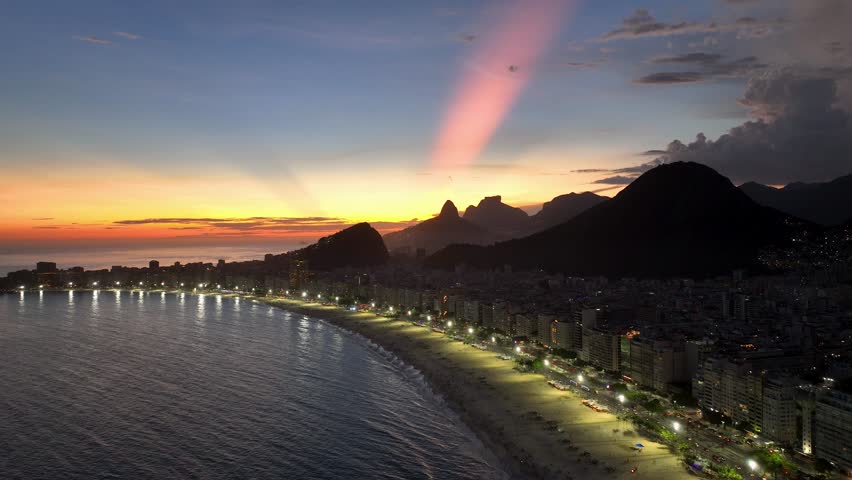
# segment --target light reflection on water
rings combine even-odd
[[[375,478],[380,471],[385,478],[501,478],[504,474],[481,459],[490,458],[457,419],[406,366],[394,363],[363,341],[330,325],[257,303],[240,310],[240,300],[209,295],[161,294],[156,310],[144,303],[145,292],[126,293],[138,301],[122,302],[123,292],[113,290],[114,301],[100,301],[101,292],[42,292],[0,296],[0,406],[0,438],[14,442],[15,449],[4,449],[2,479],[45,478],[202,478],[215,479],[238,478]]]

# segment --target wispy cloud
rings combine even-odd
[[[139,35],[123,31],[114,31],[113,34],[130,40],[137,40],[143,38],[141,35]]]
[[[626,185],[630,183],[643,173],[663,163],[659,158],[655,160],[632,166],[610,169],[594,168],[574,170],[571,172],[578,173],[599,173],[608,175],[591,182],[592,184],[613,185]],[[666,152],[659,150],[649,150],[639,154],[643,156],[659,156],[658,152]],[[604,191],[611,188],[608,188],[600,191]]]
[[[653,149],[651,150],[647,150],[640,153],[639,155],[644,156],[654,156],[656,157],[665,154],[666,152],[665,150]]]
[[[72,36],[73,39],[85,42],[97,44],[102,45],[112,45],[115,43],[107,39],[95,36]]]
[[[309,216],[311,217],[244,217],[240,218],[190,217],[172,217],[120,220],[113,222],[114,226],[126,227],[144,225],[161,225],[171,230],[209,230],[208,234],[221,235],[230,235],[236,232],[249,235],[256,234],[273,234],[323,232],[331,232],[343,229],[354,224],[351,220],[335,217]],[[395,222],[383,221],[372,223],[375,228],[380,229],[402,228],[409,225],[417,219],[409,221]]]
[[[600,41],[623,40],[651,37],[662,37],[676,35],[715,32],[719,30],[718,25],[714,23],[688,22],[668,23],[660,21],[653,17],[647,9],[637,9],[632,15],[624,19],[621,26],[603,35],[596,40]]]
[[[637,177],[629,176],[614,176],[602,178],[592,182],[596,184],[619,185],[625,185],[630,183]]]
[[[634,83],[644,85],[667,85],[702,82],[707,80],[706,76],[699,72],[658,72],[641,77],[635,80]]]
[[[638,9],[630,16],[623,20],[620,26],[592,40],[602,42],[618,40],[629,40],[654,37],[666,37],[678,35],[686,35],[706,33],[731,32],[736,32],[738,38],[760,38],[770,35],[780,28],[786,26],[788,22],[782,18],[767,20],[762,20],[752,17],[741,17],[732,23],[718,23],[712,20],[704,22],[696,21],[683,21],[675,23],[669,23],[656,19],[647,9]]]
[[[760,70],[767,68],[767,64],[761,63],[755,56],[749,56],[726,62],[721,61],[723,57],[717,53],[694,52],[679,55],[654,57],[649,62],[653,64],[681,64],[701,68],[703,71],[659,72],[644,76],[634,81],[634,83],[648,85],[660,85],[702,82],[719,78],[742,77],[748,76]]]

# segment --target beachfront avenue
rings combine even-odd
[[[668,445],[683,463],[684,468],[691,473],[720,478],[766,478],[774,472],[801,469],[800,478],[809,475],[806,471],[814,466],[801,462],[796,465],[794,457],[784,455],[784,450],[762,440],[756,435],[747,435],[722,421],[716,425],[703,418],[701,410],[694,406],[679,404],[648,389],[641,389],[626,378],[597,369],[579,360],[532,342],[515,340],[501,333],[428,314],[421,314],[411,309],[401,309],[375,303],[342,305],[338,296],[334,302],[317,302],[324,305],[371,313],[385,317],[404,320],[439,333],[477,349],[492,352],[505,362],[512,362],[519,374],[539,373],[553,389],[574,393],[576,401],[587,407],[590,415],[611,414],[616,416],[619,425],[611,430],[613,438],[621,438],[632,453],[624,458],[622,465],[630,467],[629,474],[640,475],[633,457],[642,455],[645,446],[640,442],[636,443],[630,439],[638,438],[637,433]],[[760,464],[758,457],[776,462],[776,469],[769,470]],[[310,301],[310,295],[303,295],[299,300]]]

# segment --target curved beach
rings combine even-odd
[[[499,359],[493,352],[483,351],[406,321],[377,316],[371,313],[351,312],[328,306],[280,298],[262,299],[267,303],[292,311],[322,319],[366,337],[421,371],[486,445],[494,451],[516,478],[575,479],[645,478],[654,479],[676,479],[692,477],[667,446],[642,437],[631,430],[632,426],[608,413],[596,412],[582,405],[582,399],[573,393],[552,389],[540,374],[521,373],[513,369],[513,362]],[[631,447],[641,442],[645,448],[640,452]]]

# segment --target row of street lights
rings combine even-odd
[[[760,466],[754,459],[748,459],[746,463],[749,469],[753,472],[759,471]],[[676,434],[682,433],[683,425],[677,421],[673,421],[671,424],[672,431]],[[616,399],[622,405],[626,403],[627,397],[622,393],[617,395]],[[577,383],[581,384],[586,380],[583,374],[577,374]],[[475,335],[475,327],[469,326],[466,331],[470,335]],[[455,323],[451,320],[446,320],[446,327],[450,330]],[[544,358],[543,363],[544,367],[551,367],[551,360]],[[523,351],[520,345],[514,348],[515,353],[519,354]],[[491,336],[490,339],[493,344],[497,342],[496,336]],[[414,313],[410,310],[406,310],[406,315],[410,317]],[[301,297],[305,299],[308,295],[307,292],[302,292]],[[376,307],[376,303],[371,301],[370,305],[374,310]],[[389,306],[387,311],[393,312],[395,307]],[[427,321],[431,321],[433,316],[427,315],[426,317]],[[317,299],[322,299],[321,294],[317,294]],[[335,297],[335,301],[339,303],[339,297]],[[290,291],[286,291],[288,296]]]

